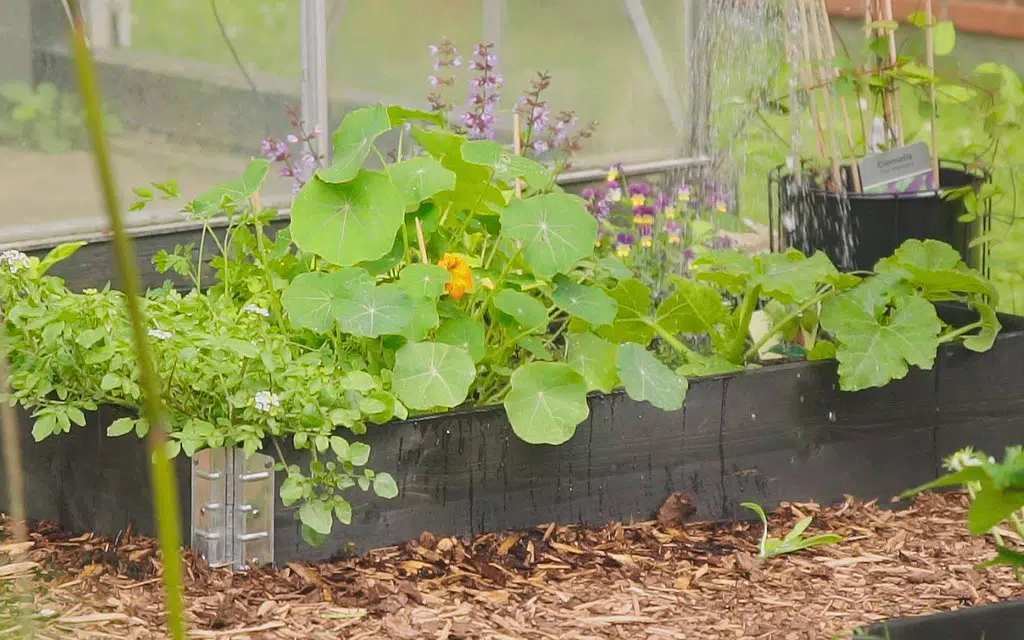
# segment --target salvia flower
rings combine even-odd
[[[149,337],[159,340],[166,340],[172,337],[172,333],[164,330],[158,329],[149,329],[148,332]]]
[[[266,413],[270,413],[280,407],[280,401],[278,395],[265,390],[257,392],[254,396],[254,404],[256,409]]]
[[[243,307],[242,311],[255,314],[264,317],[269,317],[270,313],[269,310],[250,303]]]
[[[27,255],[18,250],[6,250],[0,253],[0,266],[4,267],[12,274],[17,274],[20,270],[30,267],[30,261]]]

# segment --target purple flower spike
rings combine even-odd
[[[629,191],[630,195],[639,195],[648,196],[652,193],[652,189],[649,183],[643,182],[639,182],[637,183],[633,183],[629,185]]]

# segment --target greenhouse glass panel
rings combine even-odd
[[[285,105],[300,105],[301,65],[299,27],[300,0],[253,2],[238,0],[94,0],[86,5],[89,36],[100,75],[120,195],[125,209],[139,200],[133,188],[151,188],[152,181],[176,183],[183,199],[190,199],[217,183],[237,178],[249,159],[260,152],[261,139],[289,128]],[[12,32],[26,36],[3,41],[0,50],[0,159],[0,187],[5,195],[0,211],[4,244],[43,242],[104,229],[100,196],[77,97],[73,64],[68,54],[66,5],[60,0],[0,0],[0,14],[13,17]],[[135,227],[182,222],[181,202],[158,197],[151,204],[129,213],[129,224]],[[266,196],[289,193],[288,185],[274,177],[265,191]]]

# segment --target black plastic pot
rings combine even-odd
[[[853,638],[887,640],[1020,640],[1024,635],[1024,601],[1020,600],[985,606],[967,608],[955,611],[925,616],[902,618],[876,624],[854,634]]]
[[[901,194],[848,192],[842,195],[824,189],[808,171],[797,175],[778,166],[769,177],[769,192],[772,250],[793,247],[807,254],[821,250],[842,270],[871,270],[878,260],[890,255],[904,242],[911,239],[932,239],[942,241],[956,248],[969,266],[982,270],[986,268],[987,250],[970,246],[972,241],[988,230],[990,222],[988,202],[983,205],[984,212],[971,222],[959,221],[966,211],[963,198],[946,198],[934,191]],[[968,170],[965,165],[944,162],[940,172],[940,183],[945,190],[968,186],[979,187],[989,178],[984,172]],[[843,167],[844,181],[851,183],[849,167]]]

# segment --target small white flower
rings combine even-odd
[[[160,340],[165,340],[171,338],[172,336],[171,332],[159,329],[150,329],[148,332],[149,337]]]
[[[17,250],[7,250],[0,253],[0,266],[5,266],[11,274],[15,274],[22,269],[28,267],[30,263],[27,255]]]
[[[243,307],[243,311],[256,314],[265,317],[269,317],[270,314],[269,310],[265,309],[254,304],[248,304]]]
[[[254,403],[256,408],[261,411],[268,413],[274,409],[280,407],[279,397],[275,394],[269,391],[258,391],[254,397]]]

